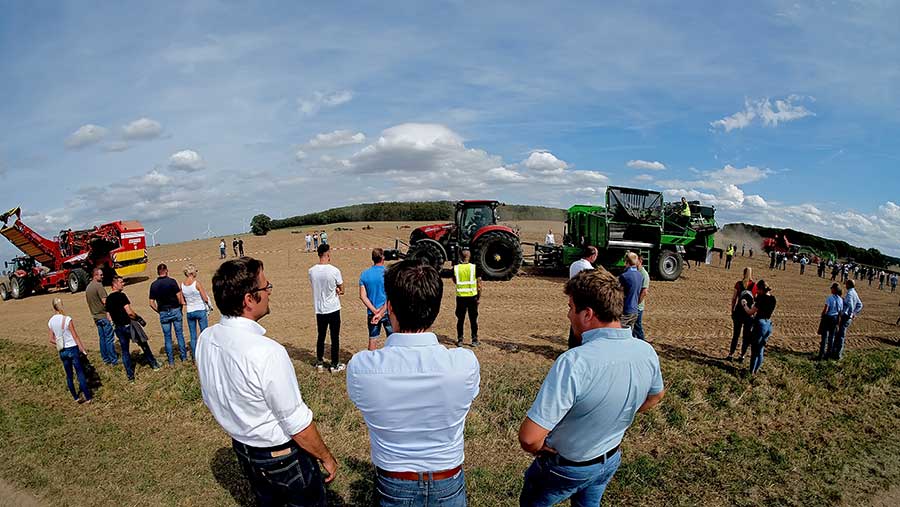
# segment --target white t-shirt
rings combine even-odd
[[[340,299],[336,292],[336,287],[343,284],[341,273],[339,269],[329,264],[317,264],[309,269],[309,277],[312,288],[315,311],[316,314],[327,314],[332,313],[341,309]]]
[[[554,245],[555,243],[555,238],[553,234],[552,233],[548,233],[545,238],[545,244],[550,245]]]
[[[570,267],[569,274],[569,278],[572,278],[580,272],[586,270],[591,270],[595,269],[593,265],[586,259],[582,258],[572,263]]]
[[[50,318],[48,325],[49,329],[53,332],[55,337],[59,338],[61,336],[63,339],[63,348],[75,347],[77,344],[69,329],[69,325],[71,321],[70,317],[57,314]]]

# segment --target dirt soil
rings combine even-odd
[[[754,258],[736,256],[732,271],[724,270],[724,261],[685,270],[682,278],[674,282],[652,282],[645,315],[645,329],[654,342],[719,358],[727,353],[732,327],[729,310],[732,289],[744,266],[752,266],[755,279],[763,278],[773,287],[778,303],[774,316],[773,346],[800,352],[812,352],[818,349],[817,323],[832,281],[816,277],[814,266],[799,276],[799,265],[789,264],[786,271],[769,271],[766,259],[757,248]],[[481,341],[487,345],[478,351],[482,360],[499,360],[511,350],[535,352],[545,356],[563,351],[567,335],[566,298],[561,292],[565,277],[533,273],[526,269],[509,282],[485,282],[479,317]],[[309,353],[311,362],[315,347],[315,322],[307,271],[317,260],[315,254],[304,252],[304,234],[313,228],[274,231],[263,237],[243,235],[245,254],[264,260],[267,278],[274,284],[270,315],[261,322],[271,337]],[[411,229],[421,223],[372,223],[373,230],[363,230],[364,223],[334,224],[317,228],[326,230],[333,249],[333,264],[342,271],[347,291],[343,299],[341,344],[343,361],[366,346],[365,310],[358,298],[358,276],[370,263],[371,248],[393,246],[395,238],[407,239]],[[209,291],[213,273],[219,264],[218,237],[150,248],[150,263],[144,276],[128,280],[125,290],[137,312],[146,318],[152,341],[162,356],[162,336],[148,303],[149,284],[155,279],[155,264],[165,261],[178,281],[184,266],[190,261],[200,268],[200,281]],[[900,328],[894,325],[900,311],[897,295],[877,289],[877,282],[871,287],[861,282],[857,288],[865,307],[849,331],[848,349],[895,346],[900,338]],[[49,345],[47,327],[53,295],[45,294],[0,303],[0,337],[14,341]],[[58,292],[89,350],[98,350],[96,330],[90,318],[83,293]],[[444,302],[434,330],[444,338],[455,338],[454,289],[452,282],[445,278]],[[563,223],[534,221],[511,224],[520,227],[524,242],[541,242],[551,226],[559,239]],[[232,237],[225,237],[230,259]],[[211,315],[211,324],[219,320],[217,311]],[[533,249],[525,246],[526,256]]]

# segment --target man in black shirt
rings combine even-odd
[[[119,340],[122,353],[122,361],[129,381],[134,382],[134,366],[131,360],[129,347],[132,336],[132,325],[139,325],[138,323],[132,324],[132,320],[138,317],[131,308],[129,299],[122,290],[124,286],[124,280],[117,275],[112,278],[112,292],[107,296],[106,309],[113,321],[115,328],[115,333]],[[159,366],[147,342],[138,340],[140,346],[148,363],[154,370],[158,370]]]
[[[188,356],[183,333],[183,317],[182,308],[184,301],[179,282],[168,276],[168,270],[166,264],[162,263],[157,266],[158,279],[152,283],[149,291],[150,307],[159,314],[159,319],[164,336],[165,348],[169,365],[174,366],[174,359],[172,339],[172,326],[174,328],[180,354],[180,360],[184,361]]]

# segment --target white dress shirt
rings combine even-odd
[[[593,270],[596,268],[586,259],[582,258],[572,263],[570,267],[569,274],[569,278],[572,278],[580,272],[587,270]]]
[[[209,327],[201,333],[196,350],[196,359],[203,400],[216,420],[233,439],[253,447],[273,447],[287,442],[312,422],[313,414],[302,399],[293,365],[284,347],[275,341],[264,336],[266,329],[248,318],[222,316],[220,323]]]
[[[464,445],[463,436],[465,419],[472,402],[479,392],[480,370],[478,360],[472,351],[461,348],[448,349],[439,344],[434,333],[394,333],[387,338],[384,348],[373,351],[362,351],[355,354],[347,366],[347,388],[350,399],[362,413],[369,430],[372,463],[383,470],[420,472],[449,470],[464,462]]]

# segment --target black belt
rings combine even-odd
[[[556,455],[556,461],[559,465],[568,466],[587,466],[604,463],[619,451],[620,446],[619,444],[605,453],[595,458],[585,461],[572,461],[565,458],[560,455]]]
[[[297,445],[293,439],[289,440],[283,444],[278,445],[269,447],[257,447],[242,443],[234,439],[232,439],[233,446],[246,451],[252,451],[267,452],[278,451],[291,448]]]

